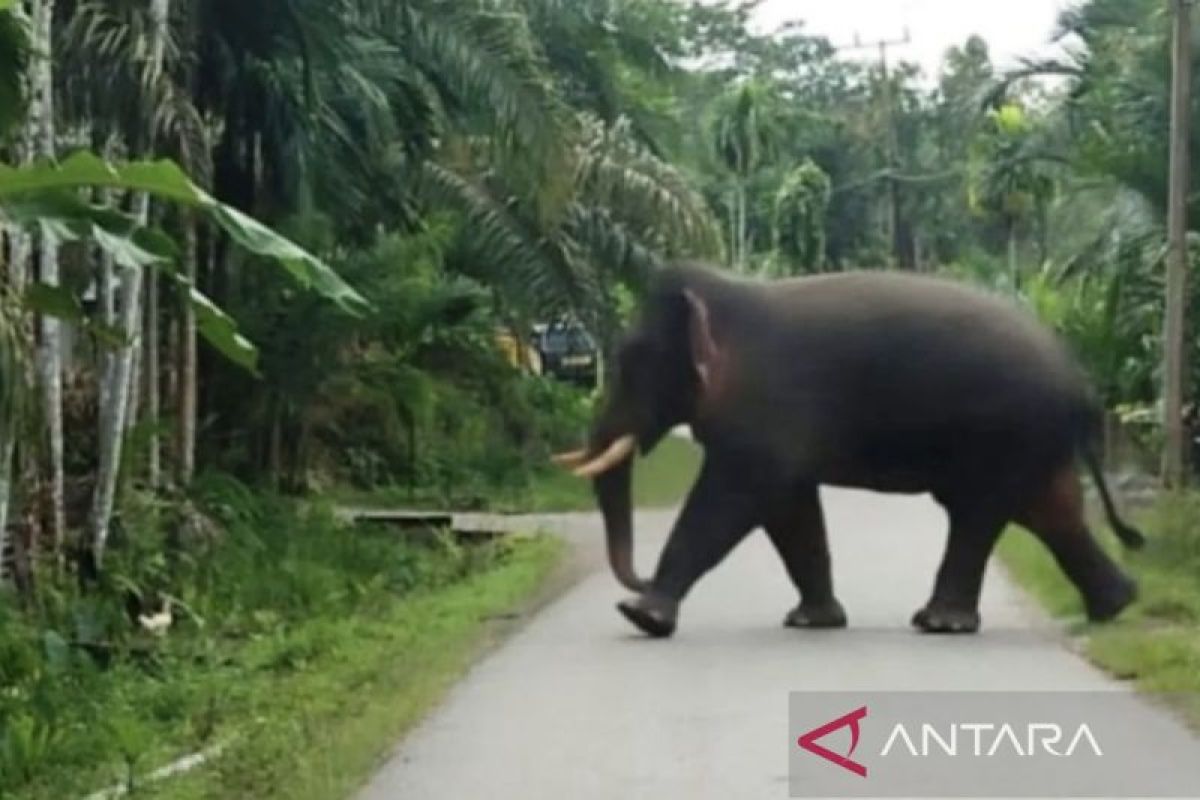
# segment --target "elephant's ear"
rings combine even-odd
[[[683,293],[689,307],[689,336],[692,361],[700,381],[702,394],[710,397],[714,393],[719,383],[724,359],[722,351],[717,343],[713,334],[709,309],[704,299],[691,289],[685,289]]]

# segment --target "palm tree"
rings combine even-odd
[[[24,293],[28,254],[27,237],[21,230],[4,226],[10,245],[7,264],[7,284],[12,294],[0,297],[0,562],[7,551],[7,527],[12,496],[16,431],[21,394],[15,390],[23,384],[16,377],[25,374],[24,357],[27,349],[21,335],[22,316],[14,301]],[[29,51],[23,23],[13,13],[0,13],[0,132],[5,134],[20,124],[25,105],[23,78],[28,68]]]
[[[822,169],[807,158],[802,164],[790,173],[776,195],[774,227],[777,251],[795,266],[809,272],[821,270],[825,266],[826,252],[826,217],[832,193],[831,179]]]
[[[63,347],[59,320],[46,314],[41,321],[40,351],[38,359],[45,420],[48,432],[47,446],[49,495],[49,547],[52,557],[56,554],[65,532],[62,391]],[[31,52],[29,67],[30,104],[24,139],[27,157],[52,161],[56,156],[56,138],[54,96],[54,51],[53,46],[54,0],[25,0],[24,9],[30,24]],[[58,286],[59,280],[58,243],[52,237],[43,233],[38,237],[35,267],[38,280],[49,286]]]
[[[749,247],[747,199],[747,186],[752,176],[774,158],[778,146],[777,127],[778,117],[770,87],[758,81],[750,81],[734,89],[719,101],[712,126],[712,142],[718,161],[732,176],[732,200],[730,204],[731,265],[740,270],[746,266]]]
[[[122,308],[120,324],[126,343],[110,366],[103,395],[110,405],[101,411],[100,463],[92,510],[92,549],[98,555],[103,553],[107,542],[127,421],[136,415],[130,413],[131,397],[139,390],[133,376],[143,324],[150,334],[146,342],[145,369],[151,415],[157,414],[158,373],[157,346],[157,285],[152,279],[143,287],[147,271],[136,264],[130,264],[123,270],[121,280]],[[151,0],[149,15],[150,23],[146,43],[149,55],[146,60],[147,84],[152,87],[163,70],[168,37],[169,0]],[[141,226],[149,223],[150,197],[143,192],[137,197],[135,217]],[[152,486],[158,482],[158,440],[152,436],[150,465]],[[155,121],[149,115],[143,121],[148,151],[153,149]],[[147,314],[143,323],[143,291],[148,291],[148,304],[154,313]]]
[[[974,180],[970,188],[973,205],[995,216],[1004,226],[1010,285],[1014,293],[1020,286],[1018,248],[1020,228],[1032,221],[1044,223],[1047,208],[1054,195],[1056,185],[1053,176],[1037,158],[1038,148],[1033,127],[1026,113],[1018,104],[1008,104],[990,113],[991,126],[977,140],[974,156]]]
[[[710,254],[717,249],[719,236],[704,201],[680,174],[637,141],[627,120],[610,126],[594,118],[582,117],[580,133],[572,152],[571,181],[562,210],[549,221],[539,216],[536,200],[521,195],[505,161],[489,161],[463,141],[446,149],[440,162],[427,165],[427,185],[431,201],[461,210],[470,224],[463,260],[476,265],[472,274],[502,292],[508,303],[533,315],[552,315],[570,310],[580,314],[609,346],[619,324],[610,292],[618,284],[641,288],[666,255]]]
[[[14,448],[23,418],[22,407],[27,404],[32,393],[27,383],[28,370],[27,357],[30,347],[25,335],[24,313],[13,295],[0,293],[0,453],[0,521],[0,582],[4,579],[5,558],[8,551],[8,516],[13,494]]]

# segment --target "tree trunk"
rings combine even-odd
[[[738,204],[740,211],[738,226],[739,241],[738,250],[738,257],[742,262],[742,271],[744,272],[750,260],[750,228],[749,214],[746,199],[749,193],[746,189],[746,185],[742,183],[742,189],[738,193]]]
[[[130,384],[125,417],[124,431],[127,435],[132,433],[139,420],[141,411],[140,406],[142,381],[141,376],[143,351],[141,346],[142,336],[139,330],[139,346],[133,355],[133,359],[129,379]],[[142,318],[144,314],[144,297],[139,302],[139,313],[138,322],[139,326],[144,327],[144,322]],[[142,283],[145,284],[145,275],[143,274]]]
[[[8,523],[11,512],[14,477],[20,467],[15,464],[17,431],[0,431],[0,559],[8,546]],[[7,231],[9,244],[7,267],[8,288],[15,298],[24,294],[32,253],[32,239],[25,230],[15,226]],[[31,116],[27,123],[18,131],[13,147],[14,160],[19,164],[25,164],[32,160],[35,150],[36,130]],[[32,27],[32,16],[35,10],[30,3],[24,2],[17,9],[26,16],[25,22]]]
[[[17,420],[7,420],[5,425],[0,425],[0,584],[7,577],[4,573],[5,556],[9,548],[8,526],[15,483],[14,476],[17,467],[15,461],[15,446],[18,433],[6,423],[16,424]],[[27,270],[30,254],[29,237],[22,231],[14,228],[8,231],[9,243],[7,269],[8,288],[14,297],[21,297],[25,290]]]
[[[1050,257],[1050,233],[1051,221],[1050,210],[1048,204],[1042,203],[1039,209],[1039,229],[1038,233],[1039,269],[1044,268],[1049,261]]]
[[[1186,483],[1187,437],[1183,416],[1187,357],[1186,337],[1187,275],[1189,263],[1187,204],[1190,180],[1190,157],[1192,38],[1190,0],[1173,0],[1174,16],[1173,85],[1171,134],[1169,213],[1169,255],[1167,269],[1166,308],[1164,331],[1164,401],[1163,405],[1165,442],[1162,463],[1162,480],[1169,488],[1180,488]]]
[[[143,374],[145,406],[144,413],[150,424],[148,440],[148,484],[153,489],[158,489],[161,484],[160,442],[157,430],[160,416],[159,305],[157,272],[150,269],[145,276],[146,302],[144,320]]]
[[[96,565],[101,564],[108,539],[118,480],[126,423],[131,417],[130,408],[137,396],[137,387],[132,378],[139,349],[142,318],[143,271],[138,265],[123,269],[121,284],[121,328],[127,343],[113,360],[112,367],[106,377],[108,406],[100,415],[100,452],[98,476],[93,498],[91,533],[91,544]],[[150,9],[152,24],[150,49],[151,69],[156,73],[162,70],[168,31],[169,0],[152,0]],[[144,195],[137,197],[137,216],[142,223],[149,219],[149,198]],[[152,149],[153,136],[151,109],[146,109],[144,119],[148,132],[147,141]]]
[[[738,242],[737,199],[737,195],[736,188],[730,192],[729,199],[729,229],[730,233],[729,246],[729,257],[730,267],[736,269],[738,262],[738,256],[737,252]]]
[[[145,343],[144,333],[146,323],[144,317],[146,312],[145,297],[139,302],[139,325],[143,327],[142,338],[143,345],[136,350],[133,356],[133,363],[129,379],[130,383],[125,422],[125,433],[131,433],[141,418],[141,401],[143,397],[143,372],[145,368]],[[145,226],[150,222],[150,196],[145,194],[137,194],[134,199],[134,215],[140,225]],[[144,287],[149,281],[148,276],[143,274],[142,282]]]
[[[113,258],[107,250],[97,247],[95,256],[97,268],[97,300],[102,324],[110,328],[115,328],[117,324],[114,285],[115,270]],[[113,364],[113,353],[107,348],[101,348],[98,354],[98,371],[101,376],[98,401],[101,412],[109,406],[110,401],[107,394],[110,383],[109,374]],[[116,194],[110,189],[101,189],[99,196],[100,204],[108,209],[116,204]],[[116,145],[111,138],[103,147],[103,155],[106,160],[114,160]]]
[[[162,412],[164,419],[174,407],[173,403],[178,394],[178,366],[181,360],[179,353],[179,335],[180,321],[177,314],[167,313],[163,322],[165,337],[163,344],[164,361],[160,367],[162,374],[162,391],[163,403],[167,406]],[[172,310],[169,303],[167,309]],[[160,301],[163,296],[160,292]]]
[[[276,399],[271,402],[272,412],[267,447],[267,464],[270,486],[277,491],[280,487],[283,468],[282,459],[282,403]]]
[[[140,341],[140,320],[143,274],[140,268],[132,267],[123,269],[121,285],[122,306],[121,313],[121,330],[127,343],[114,358],[108,379],[109,387],[106,392],[109,402],[107,409],[103,410],[100,419],[100,449],[97,482],[93,498],[92,521],[92,546],[97,563],[101,562],[108,537],[115,496],[131,390],[134,360]]]
[[[4,571],[5,558],[8,548],[8,520],[13,489],[13,478],[15,450],[15,432],[6,428],[0,431],[0,584],[8,577]]]
[[[176,376],[176,479],[179,484],[186,487],[191,481],[194,472],[197,405],[197,370],[196,323],[194,310],[187,297],[181,299],[179,325]],[[196,218],[190,213],[184,217],[184,252],[183,267],[186,277],[194,284],[197,278],[198,242]]]
[[[49,526],[47,546],[52,557],[57,557],[65,531],[62,390],[63,352],[61,324],[57,318],[45,314],[40,321],[39,371],[41,376],[45,418],[48,435]],[[30,0],[27,5],[30,12],[32,39],[30,70],[30,107],[28,123],[34,132],[33,143],[38,158],[53,160],[56,154],[53,97],[53,24],[54,0]],[[58,286],[60,281],[57,242],[41,234],[37,251],[37,279],[50,286]]]
[[[744,181],[739,181],[736,192],[736,235],[737,245],[735,267],[738,272],[743,272],[746,264],[747,236],[746,189]]]
[[[1009,218],[1007,225],[1007,258],[1011,290],[1014,295],[1018,294],[1020,289],[1018,254],[1017,223],[1015,219]]]

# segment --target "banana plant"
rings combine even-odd
[[[149,161],[115,164],[83,151],[58,164],[44,163],[15,167],[0,164],[0,221],[11,227],[38,228],[50,241],[92,240],[125,271],[155,269],[167,275],[190,300],[196,314],[199,333],[225,356],[251,371],[256,369],[257,353],[253,345],[238,333],[236,323],[174,268],[178,254],[174,242],[164,234],[146,226],[138,218],[83,200],[80,190],[102,188],[142,194],[205,214],[235,242],[248,252],[279,265],[297,284],[329,299],[348,314],[362,314],[370,305],[328,265],[281,235],[235,209],[221,203],[195,185],[178,166],[168,161]],[[107,420],[101,456],[101,475],[92,507],[92,548],[98,560],[105,550],[115,495],[116,473],[121,457],[123,419]],[[43,315],[89,325],[79,300],[61,287],[35,283],[25,294],[26,304]],[[93,325],[92,329],[117,340],[121,348],[135,347],[136,325],[117,332]]]
[[[252,344],[231,334],[237,327],[218,307],[174,271],[174,262],[178,254],[174,242],[162,232],[139,224],[132,216],[82,200],[78,190],[96,188],[145,193],[161,200],[203,212],[245,251],[278,264],[300,287],[317,292],[351,314],[358,315],[369,309],[369,303],[322,260],[250,217],[218,201],[194,184],[178,166],[168,160],[113,164],[87,152],[80,152],[57,165],[45,163],[22,167],[0,165],[0,219],[9,224],[39,227],[61,241],[91,240],[123,267],[151,267],[167,272],[174,282],[184,285],[202,321],[201,334],[224,355],[241,365],[254,370],[257,356]],[[81,322],[78,304],[43,286],[31,292],[39,311]]]

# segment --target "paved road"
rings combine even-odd
[[[929,500],[830,491],[825,495],[838,591],[852,622],[848,631],[792,632],[779,626],[795,595],[763,533],[756,533],[697,587],[683,609],[680,630],[672,641],[652,641],[637,635],[612,607],[623,592],[601,565],[471,673],[439,710],[405,742],[361,794],[360,800],[526,800],[787,798],[787,694],[794,690],[897,690],[1110,689],[1114,684],[1066,649],[1057,631],[995,567],[988,577],[983,605],[984,633],[976,637],[923,637],[909,631],[908,617],[927,597],[944,540],[945,518]],[[1143,711],[1159,747],[1192,764],[1200,746],[1186,731],[1147,706]],[[640,513],[637,523],[639,568],[649,573],[674,514]],[[551,518],[545,523],[596,552],[602,539],[597,515]]]

